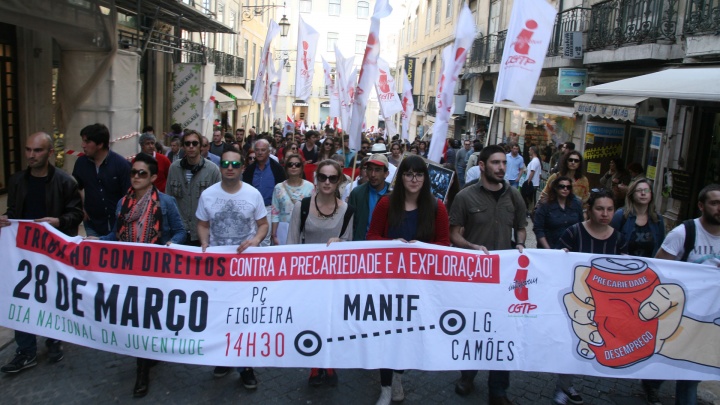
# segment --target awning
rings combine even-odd
[[[624,121],[635,121],[638,104],[646,100],[648,97],[618,96],[602,96],[594,94],[585,94],[573,99],[575,102],[575,111],[579,114],[584,114],[592,116],[596,116]]]
[[[210,10],[204,12],[192,6],[176,0],[115,0],[116,6],[124,13],[132,15],[136,15],[139,9],[140,13],[147,17],[154,16],[157,10],[159,20],[173,26],[179,25],[184,30],[192,32],[206,32],[236,34],[236,32],[231,28],[216,20],[209,14]],[[100,0],[99,3],[102,5],[113,3],[109,1]]]
[[[217,84],[217,89],[219,90],[216,94],[221,92],[225,94],[235,98],[238,106],[243,106],[252,104],[252,97],[248,91],[244,87],[239,85],[223,84]]]
[[[574,117],[575,111],[573,107],[560,106],[556,105],[535,104],[531,104],[527,107],[521,107],[510,101],[504,101],[499,103],[494,103],[495,107],[499,107],[514,110],[518,110],[531,112],[545,114],[568,117]]]
[[[688,100],[711,101],[720,102],[720,68],[716,67],[706,68],[676,68],[599,85],[586,88],[586,94],[616,95]]]
[[[228,111],[237,110],[237,106],[235,100],[234,100],[221,92],[216,91],[214,97],[218,104],[217,103],[216,109],[221,112]]]
[[[465,106],[465,111],[472,114],[489,117],[491,113],[492,105],[491,103],[483,103],[467,102]]]

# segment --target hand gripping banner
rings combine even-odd
[[[193,364],[235,366],[363,368],[442,370],[482,369],[534,371],[628,378],[720,380],[720,273],[716,267],[626,256],[603,256],[543,250],[480,252],[418,243],[384,242],[358,242],[254,248],[238,256],[234,247],[212,248],[202,254],[198,248],[89,241],[67,237],[45,224],[13,221],[11,226],[0,229],[0,243],[6,260],[0,294],[0,325],[102,350],[138,357]]]

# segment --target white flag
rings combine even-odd
[[[378,78],[375,84],[378,100],[384,117],[387,118],[401,111],[402,111],[402,105],[398,96],[394,80],[390,72],[390,68],[388,62],[381,58],[378,58]]]
[[[280,32],[280,26],[273,20],[270,21],[257,74],[256,79],[255,87],[253,91],[252,98],[256,103],[268,103],[270,99],[270,90],[268,74],[267,72],[269,64],[273,62],[270,56],[270,45],[275,36]]]
[[[412,95],[412,86],[408,78],[407,72],[403,69],[403,82],[402,105],[403,109],[402,112],[402,119],[401,123],[402,127],[402,138],[409,141],[409,128],[410,120],[412,113],[414,109],[414,101]]]
[[[299,21],[299,25],[297,49],[297,58],[295,82],[295,98],[301,100],[307,100],[311,97],[316,52],[319,33],[309,25],[300,16]]]
[[[512,11],[504,49],[494,101],[512,100],[520,106],[526,107],[531,103],[549,44],[555,20],[556,12],[553,6],[543,0],[515,0]]]
[[[355,89],[355,77],[353,69],[354,55],[348,58],[344,58],[337,45],[335,45],[336,67],[336,77],[335,84],[337,88],[339,100],[339,104],[341,123],[345,128],[350,121],[350,117],[352,106],[352,101]]]
[[[283,70],[282,65],[279,67],[277,69],[272,61],[269,66],[272,66],[272,71],[269,75],[270,79],[270,112],[268,115],[268,123],[273,123],[272,119],[276,110],[280,87],[281,86]],[[278,63],[282,64],[282,60]]]
[[[329,112],[331,117],[335,118],[340,116],[340,109],[339,94],[336,82],[338,81],[333,79],[331,75],[331,70],[330,66],[323,56],[321,56],[323,65],[324,73],[324,83],[327,89],[329,95],[330,101],[330,108]],[[337,72],[336,77],[337,79]]]
[[[433,126],[433,136],[428,153],[428,159],[439,163],[446,143],[448,125],[448,121],[451,115],[454,98],[454,91],[458,76],[465,62],[469,48],[471,47],[475,37],[476,29],[471,11],[465,3],[460,12],[456,27],[454,44],[445,48],[442,54],[442,74],[437,86],[436,109],[436,120]]]
[[[371,23],[364,56],[356,90],[354,98],[350,126],[348,129],[349,137],[349,146],[351,149],[360,150],[361,142],[362,123],[363,123],[367,106],[367,102],[371,89],[375,82],[378,74],[377,60],[380,52],[379,29],[381,19],[391,14],[392,10],[388,0],[377,0],[371,19]]]

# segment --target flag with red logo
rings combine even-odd
[[[390,68],[388,62],[379,57],[377,62],[378,68],[378,77],[375,86],[381,110],[386,119],[399,112],[402,111],[402,105],[398,96],[394,80],[390,72]]]
[[[377,60],[379,56],[380,50],[379,32],[381,19],[391,14],[392,10],[388,0],[378,0],[375,5],[371,21],[370,28],[363,60],[354,97],[351,119],[348,129],[349,135],[349,146],[351,149],[360,150],[361,140],[362,124],[364,120],[367,106],[367,101],[372,87],[376,81],[378,71]]]
[[[543,65],[551,37],[556,15],[556,9],[544,0],[515,0],[512,11],[504,49],[494,101],[511,100],[522,107],[526,107],[531,103]]]
[[[295,82],[295,98],[301,100],[308,100],[311,95],[314,70],[315,59],[319,34],[315,29],[305,22],[301,16],[299,20],[297,52],[297,58]]]
[[[323,65],[324,75],[324,83],[327,89],[328,94],[330,99],[330,108],[329,112],[331,117],[340,117],[340,110],[339,93],[337,87],[337,81],[332,78],[330,65],[325,59],[325,58],[321,56],[322,61]]]
[[[410,118],[414,109],[414,101],[412,95],[412,85],[409,80],[407,73],[403,67],[403,82],[402,105],[402,116],[401,120],[402,130],[402,138],[409,141],[409,130]]]
[[[440,163],[446,141],[448,126],[448,121],[452,113],[454,98],[454,90],[458,77],[467,57],[468,51],[472,45],[476,34],[476,29],[473,16],[466,3],[461,10],[457,21],[454,44],[445,48],[442,53],[442,73],[437,85],[436,100],[436,119],[432,129],[433,136],[428,153],[428,159]]]

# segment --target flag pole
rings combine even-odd
[[[493,120],[495,113],[495,107],[494,104],[491,108],[490,121],[488,125],[488,128],[486,132],[486,138],[484,147],[487,147],[489,144],[490,136],[492,129]],[[496,135],[496,139],[497,141],[497,137]]]

